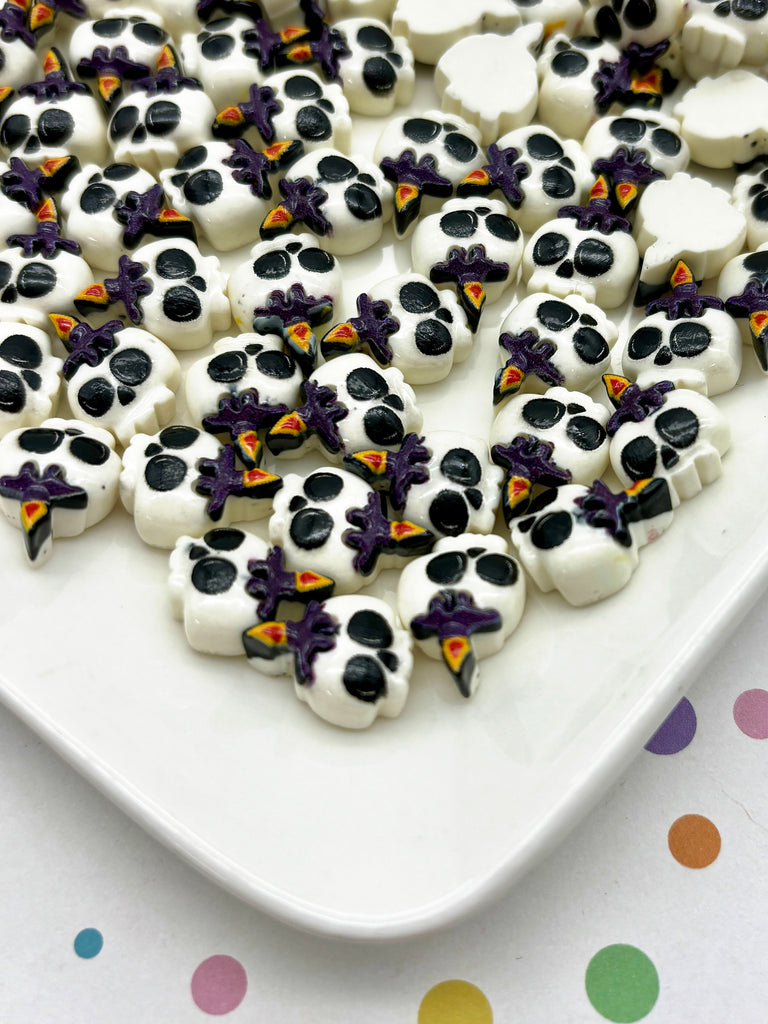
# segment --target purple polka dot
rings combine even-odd
[[[659,755],[667,755],[676,753],[687,747],[692,740],[696,731],[697,723],[696,715],[693,707],[687,698],[683,698],[676,706],[651,739],[645,746],[646,751]]]
[[[211,1015],[225,1015],[238,1007],[244,998],[247,990],[247,976],[245,970],[238,960],[228,955],[214,955],[201,962],[194,972],[191,982],[191,993],[196,1006],[202,1011]]]
[[[733,712],[735,723],[742,732],[751,738],[760,739],[768,739],[768,691],[758,688],[745,691],[740,694],[734,703]]]

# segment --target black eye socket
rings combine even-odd
[[[5,119],[0,130],[0,140],[6,148],[10,149],[17,146],[27,138],[31,130],[31,123],[27,115],[15,114]]]
[[[655,327],[647,326],[638,328],[632,335],[629,340],[627,348],[627,353],[630,358],[636,360],[646,358],[655,352],[662,340],[662,335],[660,330]]]
[[[72,135],[74,131],[74,119],[69,112],[60,108],[53,108],[43,111],[38,121],[38,134],[41,141],[47,145],[60,145],[66,142]]]
[[[17,280],[18,294],[26,298],[37,298],[48,294],[55,288],[57,279],[55,271],[44,263],[32,262],[24,266],[19,273]]]
[[[179,125],[181,116],[179,107],[174,103],[161,100],[152,103],[148,108],[146,114],[146,128],[151,135],[160,136],[169,134]]]
[[[130,105],[118,109],[115,113],[109,124],[109,133],[112,140],[118,140],[130,134],[138,123],[139,117],[138,107]]]
[[[675,326],[670,333],[670,348],[674,354],[686,358],[693,358],[706,350],[710,342],[710,331],[702,324],[691,321],[683,321]]]

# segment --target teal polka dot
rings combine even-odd
[[[103,937],[100,931],[94,928],[87,928],[80,931],[75,938],[74,943],[74,950],[77,956],[84,959],[90,959],[96,957],[100,952],[103,946]]]

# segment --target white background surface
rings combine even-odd
[[[762,599],[688,693],[699,720],[693,742],[681,752],[663,757],[643,751],[609,795],[560,846],[496,906],[441,934],[387,945],[355,945],[302,934],[276,923],[226,894],[146,836],[4,709],[0,709],[0,857],[3,899],[0,920],[0,1018],[4,1024],[140,1024],[201,1022],[212,1018],[194,1005],[189,986],[195,968],[208,957],[222,952],[238,959],[248,974],[248,991],[240,1006],[222,1019],[234,1022],[416,1024],[420,1002],[433,985],[452,978],[465,979],[484,991],[498,1024],[604,1021],[585,995],[584,974],[592,955],[613,942],[638,946],[653,962],[661,979],[658,1003],[644,1019],[653,1024],[765,1023],[767,1003],[768,799],[764,782],[768,743],[745,736],[734,723],[733,702],[743,690],[766,687],[767,642]],[[715,823],[722,837],[721,855],[708,867],[697,871],[681,866],[668,851],[667,834],[672,823],[683,814],[702,814]],[[75,935],[86,926],[101,930],[104,947],[91,961],[78,958],[72,948]],[[339,871],[344,872],[344,851],[339,849]]]

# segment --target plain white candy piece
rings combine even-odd
[[[249,578],[248,563],[251,559],[264,560],[270,548],[265,541],[249,532],[230,527],[212,529],[202,537],[181,536],[176,542],[169,559],[169,588],[172,614],[176,620],[183,622],[187,640],[192,648],[203,653],[225,656],[241,656],[243,652],[242,633],[255,622],[257,601],[244,589]]]
[[[181,368],[177,359],[166,345],[147,331],[129,325],[115,332],[116,347],[93,367],[83,360],[66,382],[67,399],[74,414],[83,421],[110,430],[122,445],[127,445],[135,432],[155,433],[174,416],[176,405],[176,393],[181,377]]]
[[[29,46],[21,39],[17,37],[6,41],[0,37],[0,53],[2,60],[2,72],[3,84],[16,89],[35,79],[38,75],[39,69],[39,58],[34,46]]]
[[[584,394],[561,387],[551,387],[543,395],[519,394],[512,397],[496,417],[491,428],[490,445],[508,446],[517,435],[531,435],[552,445],[552,459],[557,465],[571,473],[573,483],[588,485],[601,476],[607,467],[609,458],[609,440],[605,429],[609,416],[607,408]]]
[[[517,224],[509,215],[509,208],[502,200],[483,197],[457,198],[445,201],[440,212],[432,214],[420,220],[412,236],[411,257],[413,270],[431,279],[433,268],[449,259],[452,249],[461,248],[469,255],[474,247],[482,246],[488,260],[506,265],[507,270],[503,279],[482,281],[489,304],[498,299],[505,289],[515,282],[523,251],[523,237]],[[435,281],[440,288],[456,288],[456,281]]]
[[[735,386],[742,367],[742,341],[737,323],[725,310],[706,308],[699,316],[669,320],[664,312],[653,313],[638,324],[628,339],[622,355],[622,374],[645,389],[662,380],[669,380],[678,388],[688,389],[710,397],[726,392]]]
[[[473,336],[468,326],[465,315],[455,295],[446,289],[438,289],[421,274],[411,272],[384,280],[371,289],[370,296],[375,301],[385,300],[390,306],[390,314],[398,323],[398,329],[387,339],[393,353],[391,364],[402,372],[405,380],[412,385],[435,383],[445,378],[450,372],[454,364],[462,362],[473,349]]]
[[[587,392],[599,383],[602,375],[609,368],[611,351],[618,335],[617,327],[600,308],[575,293],[559,300],[546,293],[534,293],[525,297],[512,308],[501,323],[500,332],[518,336],[525,331],[533,331],[540,341],[554,345],[555,350],[549,361],[562,377],[562,386],[571,391]],[[521,391],[544,393],[549,386],[534,374],[526,374]],[[505,365],[509,355],[499,346],[500,365]]]
[[[338,457],[368,449],[396,451],[400,448],[406,433],[418,433],[422,425],[422,413],[418,407],[413,389],[404,380],[402,372],[394,367],[382,368],[368,355],[361,353],[350,353],[331,360],[315,370],[308,379],[322,386],[330,387],[347,410],[347,415],[336,423],[343,447]],[[305,447],[295,453],[304,454]]]
[[[38,425],[52,413],[58,396],[61,377],[62,360],[52,354],[49,335],[41,329],[16,323],[0,322],[0,437],[15,429]]]
[[[339,71],[344,92],[352,112],[370,116],[386,116],[397,106],[408,105],[412,100],[415,83],[414,58],[405,36],[391,35],[387,24],[381,20],[361,17],[337,21],[333,27],[345,35],[350,54],[339,61]]]
[[[20,246],[0,251],[0,278],[3,282],[2,301],[2,316],[4,320],[27,323],[42,329],[50,328],[49,313],[71,311],[74,297],[93,282],[93,272],[82,256],[58,248],[50,258],[43,252],[26,256]],[[29,281],[35,282],[32,288],[27,285]]]
[[[683,59],[686,73],[695,80],[708,75],[716,75],[742,65],[750,65],[755,71],[765,66],[768,53],[768,8],[759,2],[743,4],[737,1],[727,5],[715,5],[705,0],[686,0],[687,18],[682,30]]]
[[[711,400],[701,394],[683,389],[676,389],[665,394],[662,406],[642,422],[623,422],[610,441],[610,464],[623,486],[629,487],[637,481],[652,476],[666,478],[675,503],[694,497],[706,486],[719,478],[722,471],[721,458],[730,446],[731,434],[730,427],[723,414]]]
[[[589,0],[582,31],[588,31],[614,42],[623,49],[634,42],[645,48],[650,48],[675,36],[683,23],[684,9],[689,5],[681,0]]]
[[[204,417],[216,413],[221,399],[240,394],[247,390],[256,389],[260,404],[285,405],[289,409],[295,408],[299,401],[299,390],[303,377],[291,354],[283,350],[282,338],[272,334],[244,333],[220,339],[213,344],[213,354],[204,356],[189,367],[185,379],[185,397],[190,416],[197,425]]]
[[[343,536],[352,529],[346,517],[349,510],[365,507],[373,490],[357,476],[345,470],[328,467],[304,476],[293,474],[284,475],[282,489],[275,495],[273,513],[269,523],[269,536],[272,544],[279,544],[284,551],[286,568],[293,571],[308,569],[336,580],[336,593],[354,593],[374,580],[387,560],[380,557],[371,575],[364,578],[356,569],[354,563],[357,550],[344,542]]]
[[[180,55],[186,73],[198,79],[217,109],[247,98],[250,85],[263,83],[265,75],[260,69],[257,53],[246,50],[247,34],[255,29],[253,20],[244,16],[231,15],[226,17],[219,17],[201,26],[197,32],[185,32],[180,39]]]
[[[392,16],[392,27],[394,32],[407,38],[417,61],[434,65],[452,45],[467,36],[483,32],[509,33],[515,30],[521,23],[520,11],[508,0],[479,0],[471,4],[461,0],[443,0],[437,8],[433,0],[398,0]]]
[[[32,463],[35,472],[42,477],[51,467],[56,467],[67,484],[85,490],[86,502],[82,508],[53,504],[51,517],[52,537],[75,537],[100,521],[111,511],[117,498],[121,459],[114,450],[115,440],[109,432],[97,427],[87,426],[75,419],[51,418],[34,427],[26,427],[12,431],[0,439],[0,477],[15,477],[25,463]],[[0,495],[0,510],[13,525],[21,530],[20,501]],[[42,565],[50,553],[50,542],[36,558],[34,565]]]
[[[687,142],[681,137],[679,121],[660,112],[630,108],[622,114],[598,119],[589,129],[581,145],[591,165],[597,160],[610,158],[619,147],[625,147],[629,153],[644,152],[647,164],[668,178],[677,172],[685,171],[690,161],[690,152]]]
[[[572,42],[564,33],[556,33],[548,39],[537,62],[539,89],[538,118],[565,138],[583,139],[590,125],[597,120],[599,113],[595,103],[594,75],[599,71],[601,61],[615,63],[620,58],[619,50],[613,43],[593,37],[578,37]]]
[[[723,168],[748,162],[768,151],[768,81],[746,69],[737,69],[713,78],[705,78],[689,89],[673,110],[681,125],[681,132],[689,145],[692,160],[706,167]]]
[[[535,124],[513,130],[500,138],[496,144],[499,149],[515,148],[519,153],[518,162],[526,165],[529,173],[519,182],[523,197],[520,206],[514,209],[513,215],[520,228],[527,233],[532,233],[556,215],[562,205],[577,205],[586,197],[595,177],[591,169],[591,162],[576,139],[563,139],[545,125]]]
[[[129,163],[110,164],[104,167],[89,163],[74,175],[61,195],[61,207],[68,235],[79,243],[84,257],[92,267],[115,270],[121,255],[129,250],[124,241],[125,226],[117,217],[115,208],[117,203],[124,200],[129,192],[144,193],[158,184],[157,180],[148,171]]]
[[[699,178],[695,178],[685,173],[677,173],[668,180],[657,180],[648,185],[639,199],[634,229],[639,251],[643,257],[639,287],[661,285],[668,281],[678,261],[683,259],[697,281],[719,274],[726,262],[740,251],[746,236],[746,219],[730,202],[728,193]]]
[[[768,159],[760,159],[754,166],[743,171],[737,175],[731,194],[731,202],[745,216],[747,224],[746,246],[750,249],[756,249],[768,240]]]
[[[253,330],[254,308],[265,308],[270,295],[279,291],[285,296],[292,287],[300,285],[305,294],[320,299],[328,296],[335,307],[339,300],[342,290],[342,273],[340,265],[334,256],[321,247],[317,238],[309,233],[281,236],[257,243],[251,250],[249,258],[237,266],[230,275],[228,288],[233,319],[241,331]]]
[[[442,99],[442,106],[445,111],[462,116],[480,129],[482,140],[485,146],[506,132],[529,124],[536,110],[538,95],[536,61],[533,52],[541,39],[542,27],[537,21],[517,29],[509,35],[483,34],[468,36],[455,43],[442,55],[435,69],[435,86]]]
[[[670,525],[673,513],[662,500],[659,514],[627,524],[631,542],[628,546],[618,542],[605,527],[588,524],[577,502],[588,494],[589,486],[581,484],[569,484],[551,491],[552,500],[534,514],[515,519],[511,523],[511,540],[519,559],[538,587],[546,593],[555,589],[572,605],[579,607],[594,603],[616,593],[626,585],[639,563],[639,548],[656,539]]]
[[[170,238],[151,242],[138,248],[132,257],[135,262],[143,263],[146,269],[145,278],[152,286],[151,292],[141,298],[142,326],[164,342],[176,352],[199,348],[209,343],[217,331],[227,330],[231,322],[230,304],[226,293],[227,278],[216,256],[203,256],[196,244],[190,240],[182,238]]]
[[[487,534],[493,531],[503,475],[502,469],[491,462],[488,443],[479,437],[454,431],[438,430],[427,433],[424,443],[431,455],[425,466],[429,475],[425,482],[413,484],[409,489],[402,518],[422,526],[439,536],[456,536],[465,532]]]
[[[393,207],[393,188],[373,161],[358,155],[346,156],[338,150],[328,147],[320,147],[300,158],[286,173],[283,180],[292,183],[302,178],[319,187],[327,195],[320,208],[320,213],[329,226],[325,230],[315,232],[322,235],[325,249],[336,256],[356,254],[370,248],[380,240],[385,223],[391,219]],[[298,222],[298,232],[306,232],[309,226]],[[275,196],[273,203],[280,205],[279,197]]]
[[[431,601],[447,589],[469,594],[478,609],[499,611],[501,619],[500,629],[472,634],[469,639],[476,659],[483,659],[500,651],[519,623],[524,609],[526,592],[525,577],[516,560],[508,554],[508,544],[502,537],[492,534],[480,537],[472,532],[445,538],[437,542],[432,552],[409,563],[401,573],[397,593],[399,618],[408,628],[415,617],[427,614]],[[437,636],[415,641],[421,650],[431,658],[440,659],[442,654]],[[469,688],[472,695],[480,682],[477,669]]]
[[[614,309],[622,305],[629,295],[637,274],[639,255],[637,245],[631,234],[620,230],[605,234],[595,229],[581,229],[575,219],[560,217],[547,222],[531,236],[524,250],[522,265],[522,278],[530,292],[543,291],[561,297],[571,294],[578,294],[605,309]]]

